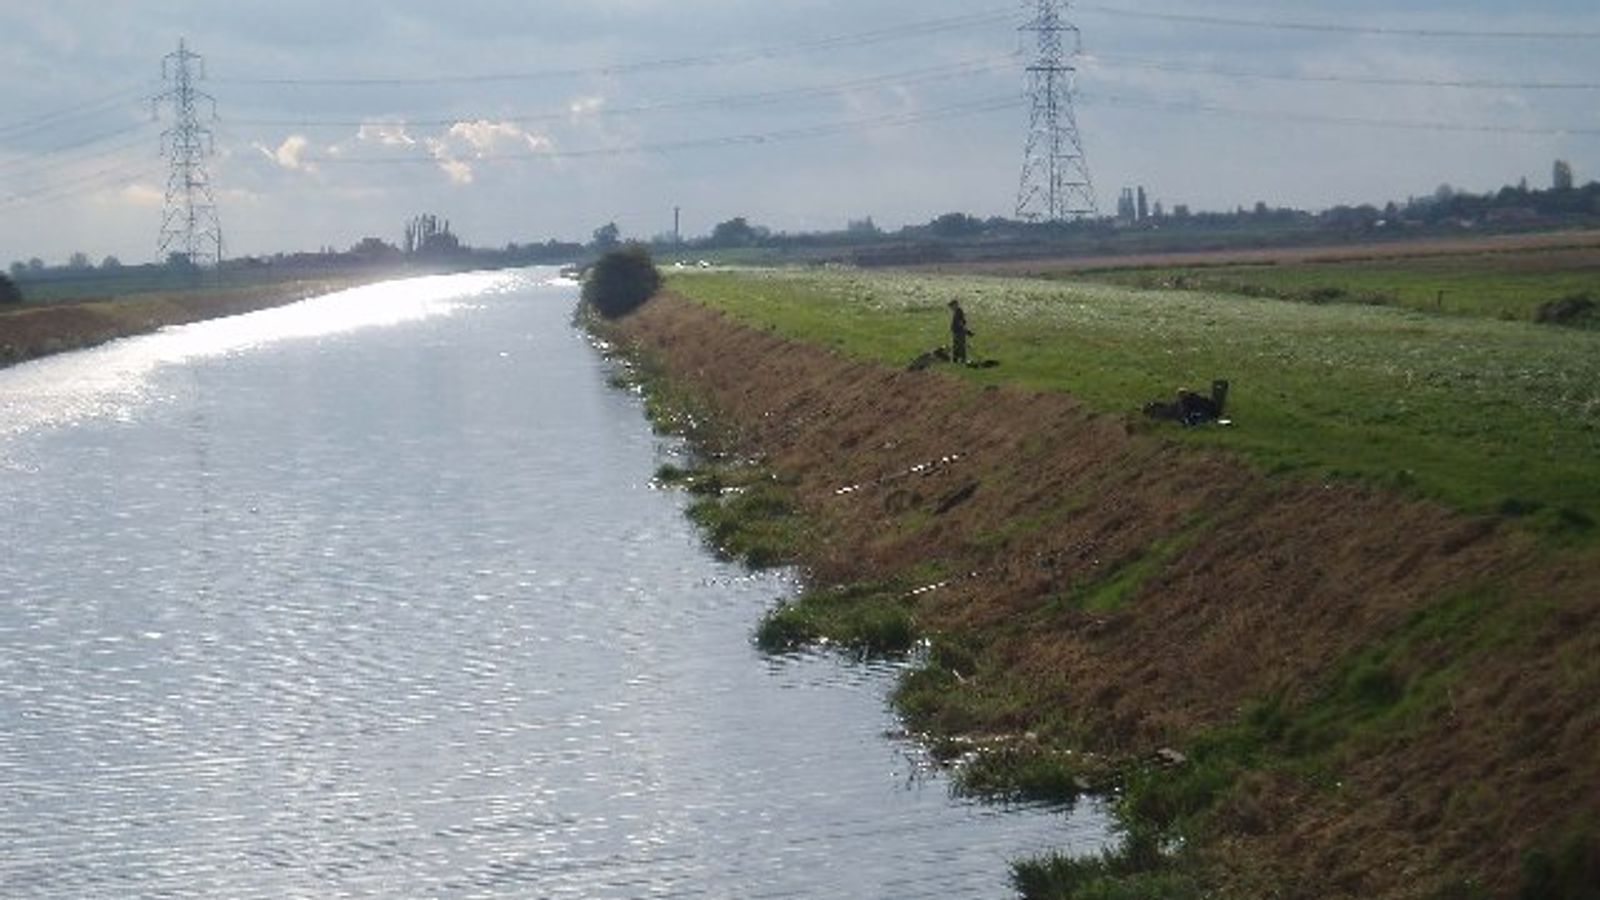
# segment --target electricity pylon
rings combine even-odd
[[[203,103],[211,104],[211,115],[215,119],[215,98],[195,88],[195,82],[204,76],[203,60],[180,40],[179,49],[163,58],[162,73],[167,89],[152,100],[155,107],[170,103],[174,124],[162,133],[162,149],[170,164],[159,243],[159,258],[164,261],[181,260],[195,267],[217,266],[223,259],[223,239],[210,179],[203,160],[214,151],[213,133],[199,122],[198,106]]]
[[[1064,36],[1071,32],[1074,56],[1081,50],[1079,29],[1063,20],[1067,0],[1027,0],[1032,18],[1021,30],[1036,35],[1037,53],[1027,70],[1030,118],[1016,208],[1017,218],[1027,221],[1063,221],[1096,216],[1097,208],[1072,104],[1074,67],[1069,62]]]

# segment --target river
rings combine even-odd
[[[1100,811],[961,801],[915,743],[898,738],[885,698],[897,669],[818,655],[765,657],[748,640],[759,615],[795,587],[787,573],[750,573],[712,558],[682,514],[683,497],[651,486],[653,469],[682,448],[650,432],[635,397],[608,384],[608,363],[571,324],[576,288],[539,269],[398,281],[230,319],[204,322],[0,371],[0,897],[1006,897],[1009,859],[1047,849],[1094,850],[1106,840]]]

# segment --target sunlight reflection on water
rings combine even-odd
[[[764,657],[749,638],[764,611],[796,588],[791,573],[752,573],[714,559],[683,514],[683,496],[653,487],[652,471],[679,446],[650,432],[637,397],[608,385],[609,368],[570,322],[576,287],[530,272],[456,277],[317,300],[250,319],[182,329],[52,361],[65,384],[34,383],[86,408],[121,395],[127,422],[104,418],[0,439],[0,449],[33,462],[27,474],[0,473],[0,828],[0,897],[278,898],[283,897],[1003,897],[1008,858],[1055,848],[1092,853],[1108,840],[1103,809],[984,805],[951,797],[944,773],[904,735],[884,701],[899,667],[814,653]],[[17,392],[43,365],[0,374],[0,391]],[[117,371],[146,394],[143,407],[118,392]],[[372,324],[414,323],[307,341]]]
[[[48,357],[0,371],[0,438],[96,418],[126,419],[136,407],[151,400],[151,376],[162,367],[191,360],[216,357],[282,341],[323,337],[369,327],[392,326],[455,312],[471,297],[505,292],[527,283],[528,274],[516,272],[482,272],[417,278],[362,286],[256,312],[162,329],[156,333],[119,340],[87,350]],[[0,470],[8,467],[0,447]]]

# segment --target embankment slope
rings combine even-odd
[[[1592,547],[1549,547],[1505,524],[1355,485],[1269,478],[1226,456],[1177,446],[1135,422],[1087,412],[1068,396],[975,385],[937,372],[900,372],[775,337],[671,295],[662,295],[624,322],[624,333],[676,382],[690,386],[739,429],[739,442],[794,484],[815,536],[804,551],[807,568],[822,583],[914,577],[947,583],[912,599],[920,628],[970,645],[981,665],[964,676],[962,691],[1008,692],[1003,712],[966,723],[972,730],[1046,731],[1046,737],[1129,759],[1165,747],[1187,748],[1266,709],[1265,755],[1207,801],[1197,852],[1209,879],[1244,895],[1410,897],[1471,888],[1499,897],[1516,892],[1528,860],[1574,832],[1586,843],[1600,804],[1600,570]]]

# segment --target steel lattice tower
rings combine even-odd
[[[1060,221],[1096,216],[1097,208],[1072,104],[1074,68],[1069,62],[1064,35],[1072,33],[1074,56],[1079,50],[1079,30],[1063,20],[1067,0],[1027,0],[1031,19],[1021,30],[1036,35],[1038,54],[1026,70],[1031,111],[1016,209],[1017,218],[1027,221]]]
[[[208,102],[215,118],[215,98],[195,88],[195,82],[204,77],[203,60],[180,40],[179,49],[163,59],[163,80],[169,88],[154,98],[154,105],[171,104],[173,125],[162,133],[163,151],[170,164],[159,244],[160,258],[164,261],[180,257],[196,267],[219,265],[223,256],[223,239],[209,174],[203,161],[215,149],[211,131],[200,123],[197,106]]]

